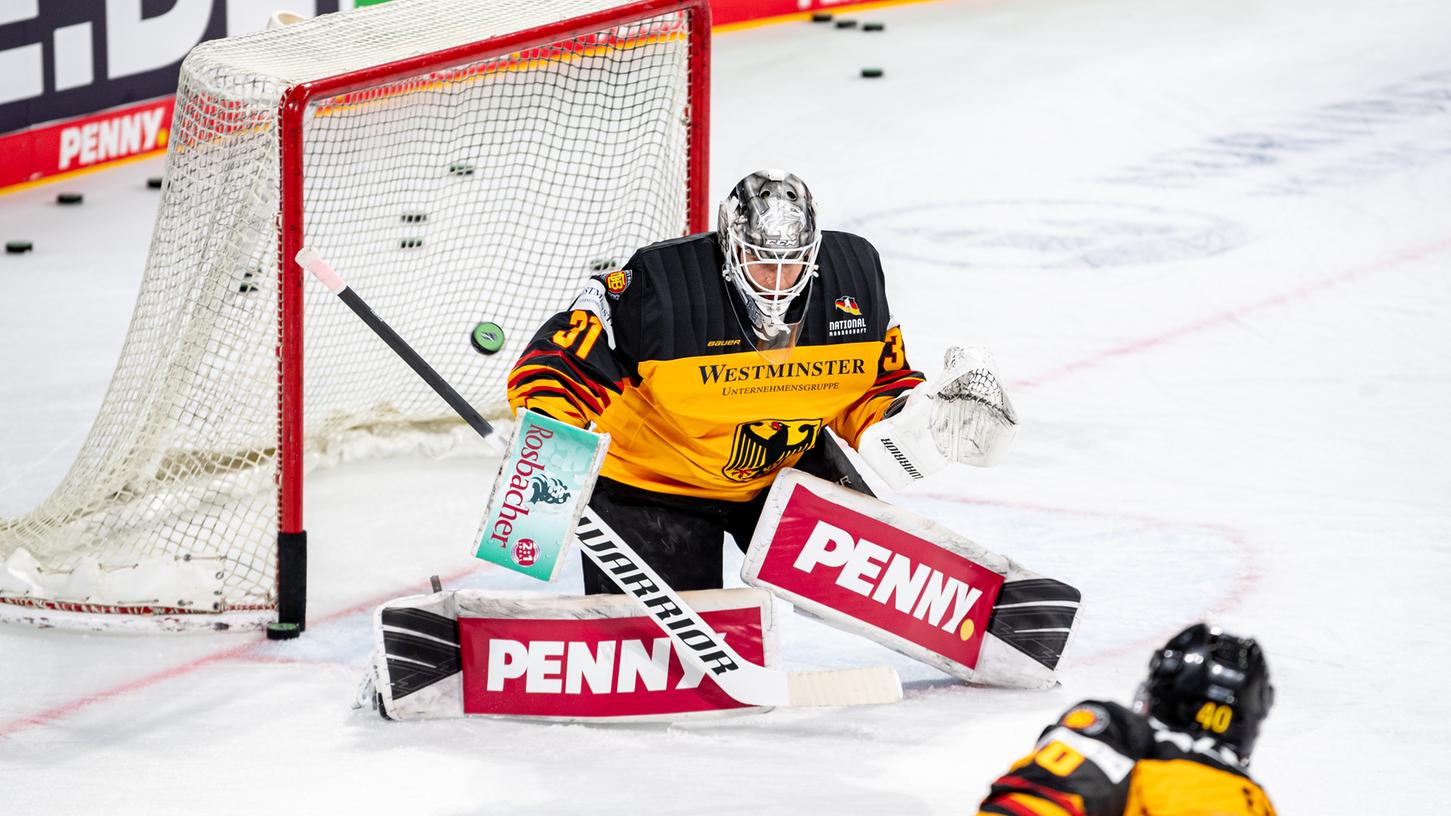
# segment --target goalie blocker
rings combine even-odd
[[[1057,685],[1058,664],[1073,636],[1081,597],[1074,587],[1028,570],[1011,559],[986,550],[953,531],[895,506],[792,469],[783,471],[771,489],[742,568],[742,579],[794,603],[802,611],[831,625],[868,638],[964,680],[988,685],[1018,688],[1045,688]]]

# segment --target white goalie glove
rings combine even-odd
[[[950,461],[987,468],[999,462],[1013,441],[1017,427],[1017,415],[1006,395],[991,352],[982,347],[950,347],[945,356],[943,375],[918,386],[898,401],[883,420],[866,429],[856,449],[873,470],[894,489],[900,489],[946,467]]]

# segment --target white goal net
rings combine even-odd
[[[318,249],[462,394],[487,415],[503,410],[504,377],[526,341],[549,314],[567,305],[588,274],[622,262],[638,246],[701,229],[709,14],[702,3],[572,0],[395,0],[386,4],[198,46],[183,64],[167,157],[166,183],[141,290],[116,372],[90,435],[62,484],[32,513],[0,522],[0,616],[50,624],[69,615],[102,622],[163,618],[174,627],[259,622],[277,614],[277,532],[300,520],[300,463],[340,457],[458,426],[449,408],[349,312],[278,260],[300,240]],[[473,328],[486,321],[503,328],[503,350],[487,357],[469,343]],[[303,326],[302,355],[288,327]]]

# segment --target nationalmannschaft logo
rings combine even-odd
[[[822,424],[820,419],[768,420],[738,424],[733,442],[731,457],[721,472],[730,480],[740,482],[747,482],[777,468],[791,455],[805,451],[816,444]]]
[[[835,308],[851,316],[861,316],[862,313],[858,303],[854,297],[848,295],[844,295],[837,298],[835,302]]]

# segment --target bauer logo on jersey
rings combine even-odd
[[[821,419],[798,419],[794,420],[765,420],[737,425],[730,458],[722,472],[729,479],[739,482],[748,482],[779,467],[788,457],[805,451],[815,445],[822,425]]]
[[[840,311],[853,316],[861,316],[862,314],[859,304],[853,296],[844,295],[836,299],[835,306]]]
[[[618,299],[630,284],[632,280],[632,271],[628,269],[613,271],[606,275],[604,280],[606,289],[611,297]]]

